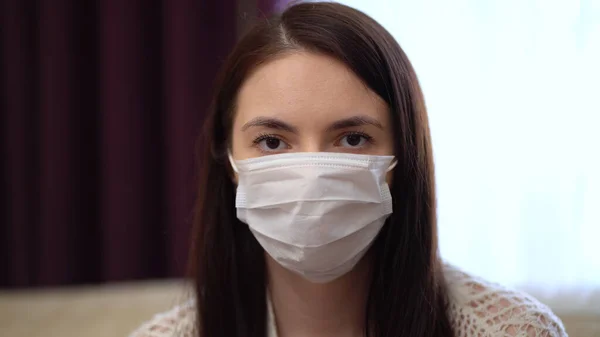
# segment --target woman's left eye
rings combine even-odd
[[[361,147],[363,146],[370,140],[368,136],[360,134],[350,134],[342,137],[340,141],[340,146],[344,147],[355,148]]]

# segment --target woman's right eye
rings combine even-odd
[[[258,138],[255,142],[260,149],[261,150],[267,152],[284,150],[288,147],[286,143],[282,140],[276,137],[270,136],[266,136],[259,139]]]

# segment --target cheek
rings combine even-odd
[[[243,151],[244,153],[243,148],[242,141],[240,136],[235,134],[232,134],[231,141],[230,145],[229,143],[231,153],[234,158],[238,159],[242,159]]]

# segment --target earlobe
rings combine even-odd
[[[390,186],[391,188],[393,181],[393,174],[394,170],[398,163],[398,159],[394,159],[388,168],[386,174],[386,181],[389,187]]]
[[[233,183],[237,186],[238,182],[238,170],[230,150],[228,150],[228,160],[230,168],[230,177]]]
[[[238,171],[238,170],[232,155],[230,150],[229,152],[228,150],[228,159],[231,167],[233,171],[233,172],[237,173]]]
[[[237,173],[233,171],[231,167],[228,167],[227,169],[229,178],[234,185],[237,186],[238,184],[238,175]]]
[[[398,160],[396,159],[394,159],[387,170],[387,172],[389,172],[393,171],[393,169],[397,166]]]

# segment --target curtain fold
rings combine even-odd
[[[241,18],[240,8],[266,12],[276,9],[277,1],[224,0],[220,1],[166,0],[99,0],[94,2],[71,0],[5,0],[0,6],[0,106],[1,110],[0,171],[2,193],[0,197],[0,287],[59,285],[176,276],[183,276],[185,271],[196,174],[195,147],[203,117],[208,107],[216,72],[235,42]],[[244,13],[251,17],[258,13]]]

